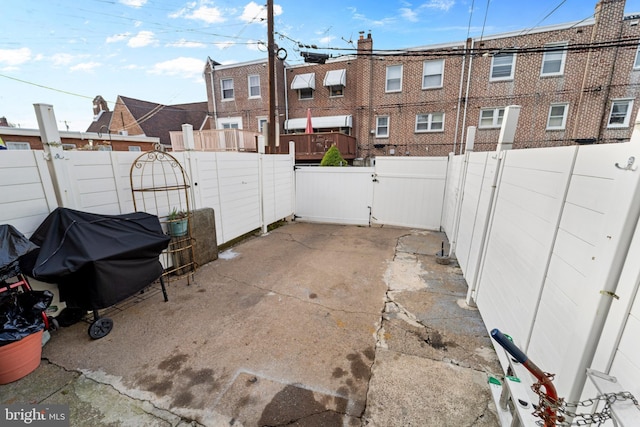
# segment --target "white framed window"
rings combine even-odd
[[[640,45],[639,45],[636,52],[636,55],[633,68],[637,70],[638,69],[640,69]]]
[[[303,88],[298,90],[299,98],[299,100],[312,99],[314,98],[314,90],[311,88]]]
[[[507,80],[513,80],[514,75],[516,56],[514,53],[501,53],[493,56],[492,59],[490,81]]]
[[[6,141],[5,144],[7,149],[10,150],[30,150],[31,148],[29,143],[27,142],[12,142]]]
[[[566,126],[566,122],[568,110],[568,103],[563,103],[561,104],[551,104],[549,111],[548,119],[546,128],[549,130],[564,130]]]
[[[400,92],[402,89],[402,77],[403,65],[393,65],[391,66],[387,66],[386,71],[386,81],[385,92]]]
[[[219,129],[243,129],[242,117],[229,117],[225,118],[218,118],[216,127]]]
[[[427,114],[416,114],[416,120],[415,131],[416,133],[425,132],[442,132],[444,129],[444,113],[429,113]]]
[[[559,43],[550,43],[545,45],[545,51],[543,55],[541,72],[541,76],[554,76],[563,75],[566,57],[567,42],[561,42]]]
[[[225,100],[233,100],[234,98],[234,84],[233,79],[222,79],[221,81],[222,99]]]
[[[99,145],[98,147],[98,151],[113,151],[112,146],[110,145]]]
[[[344,96],[344,86],[330,86],[329,89],[329,97],[340,97]]]
[[[262,134],[265,127],[266,125],[267,127],[267,118],[265,117],[259,117],[258,120],[258,132]]]
[[[335,70],[331,70],[326,73],[324,78],[323,85],[328,87],[329,93],[329,97],[340,97],[344,95],[344,89],[346,85],[346,69],[337,69]]]
[[[432,60],[428,61],[424,61],[423,66],[422,85],[422,89],[436,88],[440,88],[443,86],[443,82],[444,60]]]
[[[258,75],[249,75],[248,78],[248,88],[249,98],[260,98],[261,94],[260,87],[260,76]]]
[[[385,138],[389,136],[389,116],[377,116],[376,119],[376,131],[375,136],[378,138]]]
[[[502,125],[502,121],[504,116],[505,108],[503,107],[497,107],[499,108],[481,109],[480,113],[480,117],[479,128],[498,128]]]
[[[128,151],[133,152],[139,152],[141,151],[141,147],[139,146],[128,146]]]
[[[611,128],[620,127],[628,127],[629,125],[631,113],[633,106],[633,99],[618,99],[612,101],[609,119],[607,127]]]
[[[75,143],[63,143],[62,146],[63,150],[75,150],[77,147]]]

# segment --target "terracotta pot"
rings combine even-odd
[[[43,330],[28,336],[18,341],[0,347],[0,384],[7,384],[22,378],[35,370],[39,366],[41,359]]]

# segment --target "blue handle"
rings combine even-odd
[[[527,362],[528,358],[514,343],[501,332],[496,328],[491,331],[491,337],[496,341],[510,354],[520,363],[523,364]]]

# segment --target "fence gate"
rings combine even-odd
[[[417,228],[439,230],[443,203],[447,165],[447,157],[418,158],[414,157],[377,157],[375,167],[332,168],[326,167],[296,167],[296,217],[302,221],[363,225],[367,225],[372,223]]]
[[[375,167],[372,212],[372,222],[380,224],[436,230],[440,230],[448,159],[444,157],[377,157]]]

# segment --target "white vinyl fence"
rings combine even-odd
[[[141,154],[136,152],[64,151],[61,158],[47,160],[44,151],[8,150],[0,153],[0,198],[2,205],[0,212],[0,221],[13,225],[25,235],[30,236],[49,213],[60,205],[56,200],[54,188],[59,187],[64,199],[64,207],[89,212],[104,214],[128,213],[134,210],[129,176],[132,163]],[[217,242],[222,244],[265,225],[287,217],[293,214],[293,157],[289,155],[268,155],[253,153],[215,152],[182,152],[174,154],[186,171],[193,191],[191,205],[193,209],[213,208],[215,212]],[[166,212],[156,213],[162,216],[168,214],[169,206]],[[51,167],[51,162],[56,162],[55,168]]]
[[[509,334],[537,365],[556,375],[555,383],[560,396],[576,402],[583,394],[587,367],[616,375],[624,389],[640,397],[640,363],[638,358],[639,304],[638,298],[640,235],[637,229],[640,212],[639,173],[635,164],[627,166],[640,156],[640,143],[631,143],[506,151],[499,153],[469,153],[461,157],[467,180],[457,185],[464,190],[457,209],[450,210],[459,214],[459,219],[444,219],[445,231],[455,243],[455,252],[469,286],[469,300],[477,303],[488,330],[498,328]]]

